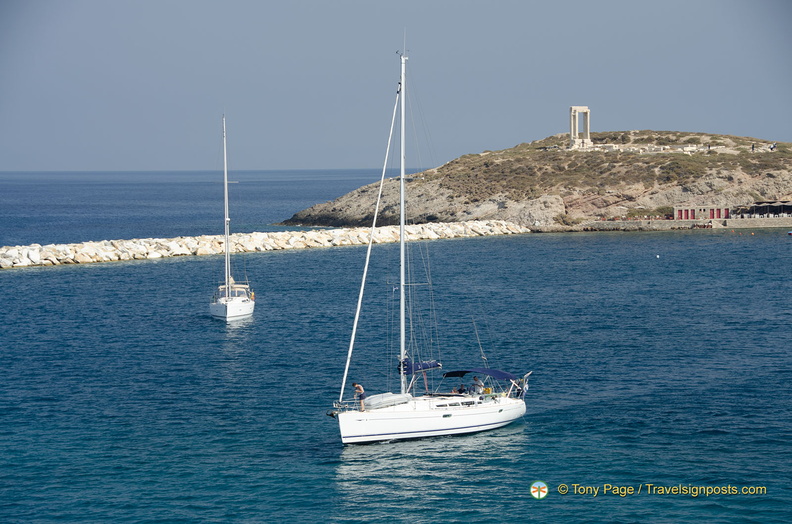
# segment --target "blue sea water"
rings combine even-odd
[[[139,238],[169,238],[188,235],[223,234],[223,172],[62,172],[0,173],[0,246],[57,243]],[[365,184],[379,180],[379,170],[358,170],[233,171],[229,173],[229,194],[233,232],[273,231],[293,228],[273,225],[289,218],[296,212],[317,203],[335,198]]]
[[[255,287],[258,305],[252,320],[229,325],[208,318],[208,301],[221,268],[221,257],[197,257],[0,271],[4,300],[0,313],[0,522],[507,522],[791,522],[792,340],[792,240],[783,229],[636,233],[541,234],[429,242],[447,368],[480,363],[471,323],[474,318],[492,365],[516,372],[533,370],[525,419],[502,429],[476,435],[342,447],[335,421],[324,414],[338,394],[364,255],[362,246],[239,255]],[[202,173],[72,174],[0,175],[1,245],[216,233],[216,216],[200,208],[213,205],[219,185]],[[372,172],[263,172],[240,174],[232,214],[237,230],[261,230],[311,204],[332,198],[377,177]],[[382,370],[356,367],[354,377],[371,393],[385,387]],[[738,494],[662,494],[657,488],[734,488]],[[370,293],[387,292],[395,275],[371,277]],[[539,501],[531,496],[532,482],[546,482],[549,494]],[[604,485],[633,487],[634,494],[603,494]],[[383,341],[363,335],[361,345],[369,351]],[[393,268],[378,257],[371,273]],[[375,246],[375,254],[394,252],[394,246]]]

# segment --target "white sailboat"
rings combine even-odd
[[[228,170],[225,115],[222,120],[223,128],[223,150],[224,172],[224,238],[225,264],[224,279],[217,288],[210,304],[210,314],[216,318],[228,321],[239,320],[252,316],[255,305],[255,297],[247,281],[241,282],[235,281],[231,273],[231,260],[229,202],[228,187]]]
[[[342,443],[349,444],[471,433],[502,427],[522,417],[527,412],[524,399],[530,372],[520,377],[507,372],[488,368],[472,368],[444,373],[444,378],[454,379],[456,384],[465,377],[484,377],[484,381],[477,379],[471,389],[448,388],[441,393],[442,383],[433,391],[428,390],[425,372],[443,367],[436,361],[414,362],[407,353],[406,342],[407,321],[405,288],[408,284],[406,280],[405,197],[405,131],[406,57],[402,53],[400,83],[393,117],[395,122],[397,106],[400,110],[401,129],[400,176],[400,264],[399,293],[399,361],[400,393],[387,392],[369,396],[362,400],[344,400],[345,387],[349,372],[364,292],[380,200],[377,201],[358,302],[339,398],[328,414],[338,420]],[[417,378],[422,376],[426,391],[417,393]],[[385,176],[384,166],[380,188],[380,197]]]

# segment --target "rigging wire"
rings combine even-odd
[[[411,104],[408,106],[410,111],[410,120],[412,136],[415,146],[410,150],[415,152],[418,162],[417,169],[423,170],[437,166],[435,159],[435,153],[430,128],[427,123],[426,113],[423,109],[419,91],[416,87],[416,81],[411,68],[410,79]],[[422,152],[425,151],[428,158],[425,164]],[[411,67],[408,62],[407,67]]]
[[[410,293],[409,308],[409,352],[415,359],[435,359],[439,353],[439,339],[435,305],[429,269],[428,254],[425,247],[417,250],[421,254],[429,292],[429,304],[428,323],[416,308],[419,301],[415,300],[416,288],[415,284],[405,284],[406,291]],[[356,311],[339,398],[339,402],[343,402],[343,397],[358,328],[368,270],[377,218],[381,204],[386,172],[389,164],[390,150],[397,118],[397,111],[403,95],[401,83],[399,85],[396,97],[380,184],[367,251],[364,273],[362,278]],[[409,122],[412,126],[412,137],[417,145],[419,141],[416,121],[420,120],[428,144],[430,141],[425,118],[419,101],[416,99],[410,106]],[[411,276],[407,281],[414,282],[412,264],[410,260],[415,254],[411,254],[406,264]],[[416,146],[413,150],[419,159],[419,167],[424,166],[421,156],[422,148]],[[421,349],[422,340],[430,355],[424,355]],[[391,332],[389,328],[387,347],[391,346]],[[388,366],[388,381],[390,381],[390,369],[396,366]],[[419,120],[413,111],[414,105],[418,111]],[[400,121],[399,125],[404,128],[408,123]],[[405,208],[409,208],[409,203],[405,202]],[[412,251],[414,246],[410,245],[408,249]]]
[[[371,254],[376,226],[377,217],[381,201],[389,155],[396,118],[397,110],[402,91],[400,86],[397,92],[385,155],[378,194],[374,212],[367,250],[364,268],[355,315],[342,382],[339,397],[339,402],[343,402],[343,398],[345,386],[347,379],[358,326],[359,319],[361,310]]]
[[[488,360],[484,352],[483,345],[482,347],[481,341],[476,323],[474,317],[472,320],[477,342],[479,347],[481,357],[485,368],[489,368]]]

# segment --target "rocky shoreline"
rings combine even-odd
[[[0,247],[0,269],[137,260],[146,260],[180,256],[220,255],[224,250],[224,239],[222,235],[206,235],[196,237],[158,238],[98,241],[69,244],[56,244]],[[295,231],[240,233],[231,235],[232,252],[238,253],[368,244],[371,227]],[[530,229],[510,222],[499,220],[447,223],[431,223],[405,226],[408,240],[428,240],[529,233]],[[398,226],[383,226],[375,229],[374,243],[387,243],[398,242],[399,233]]]

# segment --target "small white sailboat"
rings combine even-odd
[[[472,368],[444,373],[443,377],[454,379],[456,385],[467,376],[475,379],[471,388],[448,387],[441,393],[442,383],[433,391],[429,390],[425,372],[443,367],[437,360],[414,362],[407,353],[406,342],[407,335],[406,306],[405,205],[405,132],[406,56],[402,55],[400,83],[393,115],[395,120],[397,107],[400,108],[401,130],[400,191],[400,262],[399,293],[399,322],[400,328],[398,369],[400,385],[400,393],[386,392],[352,400],[345,400],[344,396],[360,315],[380,200],[377,200],[355,318],[339,398],[327,414],[338,420],[342,443],[349,444],[471,433],[502,427],[522,417],[526,411],[524,398],[530,371],[521,377],[507,372],[488,368]],[[417,393],[418,377],[423,377],[424,393]],[[386,168],[383,168],[380,192],[381,197]]]
[[[224,279],[217,288],[210,304],[210,313],[213,317],[227,321],[240,320],[252,316],[255,305],[255,298],[248,281],[240,282],[235,281],[231,273],[230,219],[229,214],[228,171],[225,115],[222,120],[223,128],[223,150],[224,172],[224,236],[225,264]]]

